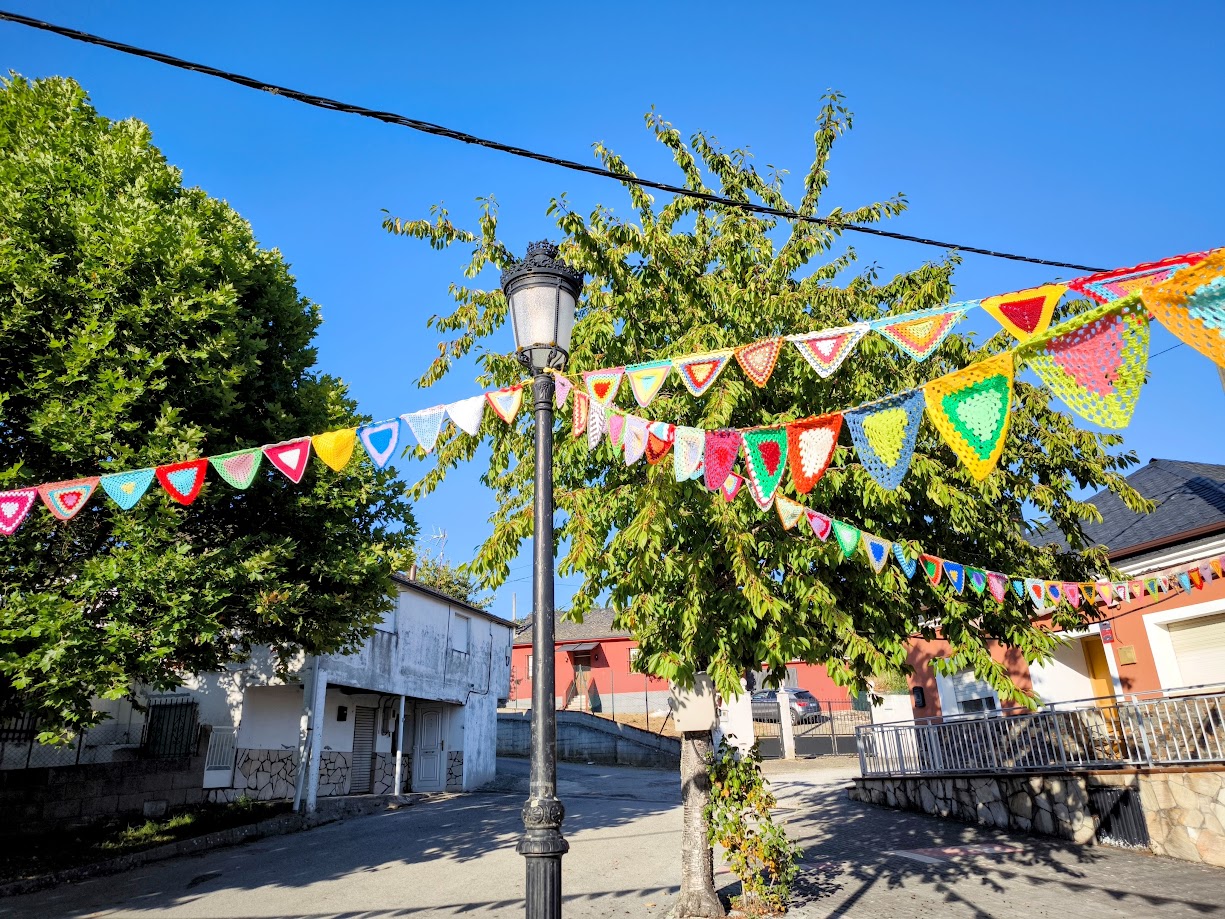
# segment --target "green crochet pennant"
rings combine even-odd
[[[787,430],[785,426],[744,431],[743,441],[750,491],[755,501],[763,510],[770,507],[777,489],[786,470],[788,450]]]
[[[861,530],[843,521],[834,519],[832,525],[834,534],[845,558],[849,558],[856,550],[859,544],[861,536]]]

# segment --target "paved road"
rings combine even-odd
[[[349,821],[0,902],[0,917],[130,917],[134,919],[397,919],[426,916],[520,917],[524,868],[514,849],[526,783],[526,763],[509,760],[499,762],[500,778],[488,792],[442,799],[399,811]],[[785,762],[767,767],[791,829],[807,850],[794,919],[850,916],[879,919],[939,913],[942,917],[1164,917],[1225,917],[1225,872],[1124,851],[1064,846],[851,803],[841,788],[850,768],[800,771]],[[662,917],[677,886],[680,819],[676,773],[562,764],[559,770],[571,851],[566,860],[566,919],[619,916]],[[732,878],[721,872],[720,885],[731,886]]]

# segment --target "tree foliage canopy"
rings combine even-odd
[[[721,691],[735,693],[743,670],[764,663],[778,673],[791,658],[828,664],[836,678],[863,688],[867,676],[904,667],[908,636],[932,636],[937,616],[952,647],[949,668],[972,667],[1013,699],[1018,692],[989,654],[988,641],[999,639],[1035,658],[1049,650],[1052,639],[1030,623],[1031,606],[1011,596],[1005,604],[906,578],[895,565],[878,577],[858,559],[843,561],[838,545],[784,529],[746,497],[728,504],[695,482],[676,483],[670,463],[627,467],[607,440],[593,452],[569,435],[566,421],[555,452],[557,502],[566,517],[558,532],[562,572],[585,575],[571,614],[579,617],[605,592],[640,642],[649,672],[686,683],[696,669],[709,669]],[[938,306],[951,300],[956,254],[885,280],[872,269],[855,272],[856,252],[843,244],[838,223],[872,224],[906,209],[903,196],[851,209],[821,210],[834,143],[852,124],[840,96],[826,98],[815,135],[816,154],[797,205],[784,198],[782,174],[761,175],[743,150],[726,151],[701,132],[686,142],[674,127],[651,112],[647,127],[670,152],[688,188],[828,217],[834,225],[787,223],[678,196],[659,206],[643,189],[627,184],[631,217],[600,206],[584,217],[562,197],[551,202],[565,260],[588,274],[574,337],[568,373],[681,355]],[[831,467],[803,503],[814,509],[969,565],[1079,581],[1109,567],[1103,551],[1087,545],[1081,527],[1097,510],[1074,496],[1078,489],[1109,487],[1138,509],[1144,502],[1122,480],[1135,455],[1113,453],[1121,438],[1082,429],[1053,405],[1049,391],[1018,378],[1010,433],[999,470],[978,484],[929,425],[923,426],[909,474],[896,492],[881,488],[858,461],[844,433]],[[650,405],[651,418],[709,429],[781,424],[899,392],[1012,345],[1003,331],[977,347],[971,336],[952,335],[926,363],[913,362],[877,336],[865,337],[850,360],[828,380],[811,372],[795,352],[785,351],[768,385],[759,389],[731,370],[701,399],[672,382]],[[532,422],[523,416],[514,427],[492,424],[492,456],[484,479],[498,494],[493,530],[474,563],[475,570],[497,583],[531,531]],[[431,321],[448,339],[421,382],[430,385],[451,370],[455,360],[478,348],[484,384],[514,384],[522,375],[508,348],[502,292],[455,285],[455,310]],[[433,246],[472,245],[467,277],[510,264],[514,255],[498,239],[496,206],[487,199],[477,231],[462,230],[439,208],[430,220],[386,220],[390,232],[426,240]],[[438,486],[450,468],[475,456],[477,439],[454,432],[439,448],[439,463],[414,489],[420,495]],[[1037,548],[1026,540],[1025,512],[1043,514],[1067,537],[1071,551]],[[615,153],[597,144],[604,167],[628,175],[629,169]],[[1056,620],[1071,625],[1079,616],[1065,607]],[[788,477],[782,493],[797,498]]]
[[[313,371],[319,308],[299,295],[280,253],[258,247],[249,225],[225,203],[183,183],[153,144],[147,126],[134,120],[115,123],[97,115],[80,86],[64,78],[30,82],[16,77],[0,86],[0,489],[143,467],[241,449],[361,422],[342,382]],[[340,476],[312,464],[300,486],[266,471],[244,492],[213,479],[188,508],[174,504],[155,486],[131,512],[122,512],[100,493],[68,524],[36,508],[14,537],[0,540],[0,684],[6,706],[32,710],[48,729],[90,720],[90,696],[121,697],[137,683],[168,689],[185,673],[216,668],[261,643],[282,653],[334,651],[359,642],[390,604],[390,571],[406,564],[415,524],[395,475],[356,461]]]

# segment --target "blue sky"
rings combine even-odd
[[[308,91],[393,111],[568,158],[591,161],[590,143],[603,140],[643,175],[675,181],[675,170],[642,126],[652,104],[685,135],[701,129],[799,178],[811,160],[814,119],[826,88],[844,91],[857,127],[836,149],[825,207],[852,207],[904,191],[912,207],[890,230],[1071,262],[1115,267],[1225,244],[1225,185],[1221,179],[1224,4],[1192,1],[1172,10],[1140,3],[918,4],[539,4],[361,4],[213,2],[207,5],[8,0],[4,8]],[[449,309],[448,284],[461,281],[462,252],[439,253],[382,231],[382,210],[411,219],[442,201],[459,224],[474,225],[477,196],[497,196],[505,238],[517,247],[557,232],[544,212],[550,197],[565,191],[581,211],[603,202],[624,211],[625,195],[610,182],[286,100],[0,22],[0,70],[76,77],[108,118],[141,118],[187,182],[229,202],[252,224],[261,243],[283,251],[304,295],[321,304],[320,367],[347,380],[362,409],[379,418],[476,393],[459,374],[425,394],[414,383],[435,352],[427,317]],[[1222,384],[1209,360],[1185,346],[1156,357],[1126,443],[1141,456],[1225,462]],[[416,509],[423,533],[445,528],[452,560],[467,559],[487,533],[492,498],[479,487],[475,468],[462,471]],[[956,276],[960,300],[1039,284],[1070,272],[968,255]],[[891,275],[941,254],[912,244],[855,239],[861,260]],[[513,591],[522,614],[530,602],[526,555],[497,596],[495,610],[508,615]],[[1153,354],[1177,344],[1165,330],[1154,327]],[[422,467],[407,461],[400,468],[412,480]],[[990,329],[986,317],[962,328]]]

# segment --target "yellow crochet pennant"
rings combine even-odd
[[[356,441],[356,427],[316,434],[311,439],[315,453],[325,464],[333,470],[339,472],[349,463],[354,452]]]
[[[1012,352],[1005,352],[928,383],[924,388],[928,418],[976,479],[981,481],[995,468],[1002,453],[1008,426],[1014,383],[1014,357]]]
[[[981,306],[1018,340],[1023,342],[1043,332],[1049,327],[1056,305],[1067,289],[1064,285],[1049,284],[1039,287],[987,298],[981,301]]]

